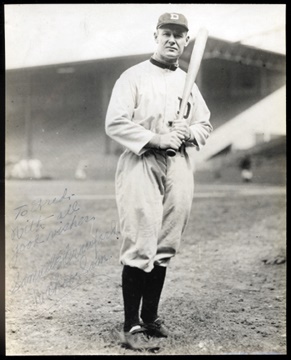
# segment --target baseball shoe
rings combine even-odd
[[[146,351],[157,352],[160,348],[158,342],[153,339],[149,338],[147,335],[146,329],[141,325],[135,325],[137,326],[133,326],[129,332],[123,332],[123,338],[121,342],[122,347],[124,347],[128,349],[139,351]]]
[[[145,323],[143,324],[145,329],[146,329],[147,333],[149,336],[160,337],[168,337],[169,333],[163,322],[160,318],[158,318],[153,322],[149,323]]]

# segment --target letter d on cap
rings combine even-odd
[[[171,15],[171,19],[174,20],[178,20],[179,19],[179,15],[174,13],[169,14]]]

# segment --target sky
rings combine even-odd
[[[6,68],[10,69],[63,63],[154,52],[156,47],[153,36],[159,15],[168,12],[182,13],[187,17],[190,29],[189,36],[194,39],[200,27],[207,28],[210,36],[233,42],[240,41],[244,44],[279,53],[285,54],[285,4],[140,4],[135,4],[29,4],[5,5],[5,21],[4,25],[5,35],[5,54]]]

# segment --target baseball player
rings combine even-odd
[[[158,306],[168,266],[171,258],[176,254],[190,214],[194,190],[193,167],[194,150],[199,149],[204,145],[212,129],[209,119],[210,112],[197,86],[194,85],[184,116],[184,120],[177,120],[186,74],[179,67],[178,61],[189,41],[187,20],[184,15],[176,13],[165,13],[159,17],[154,37],[158,48],[151,58],[126,70],[115,83],[107,112],[105,126],[107,135],[125,147],[117,165],[116,178],[116,198],[122,238],[120,261],[123,266],[122,277],[122,288],[124,304],[124,345],[136,350],[155,348],[155,337],[168,337],[168,331],[158,315]],[[169,148],[177,150],[176,156],[168,157],[165,151]]]

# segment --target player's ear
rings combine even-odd
[[[186,36],[186,37],[185,41],[186,39],[185,46],[185,47],[189,44],[190,36]]]
[[[158,43],[158,29],[155,33],[154,31],[154,38],[156,43]]]

